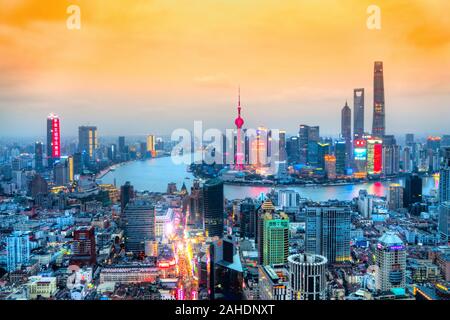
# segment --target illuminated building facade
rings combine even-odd
[[[368,175],[379,175],[382,173],[383,153],[383,140],[371,138],[367,140],[367,171]]]
[[[135,200],[130,201],[126,206],[123,214],[122,221],[124,228],[125,244],[127,251],[135,253],[145,253],[145,241],[150,240],[155,240],[155,209],[153,204],[145,200]]]
[[[258,267],[258,276],[259,298],[261,300],[291,300],[290,288],[289,283],[289,273],[284,264],[278,265],[268,266],[270,265],[262,266],[262,265]]]
[[[294,300],[323,300],[327,299],[326,292],[326,272],[327,258],[323,256],[314,254],[304,253],[288,256],[289,279],[292,298]]]
[[[61,148],[60,125],[60,121],[59,117],[55,114],[51,113],[47,118],[47,151],[48,167],[52,167],[55,159],[59,159],[61,155]]]
[[[149,135],[147,136],[147,140],[146,147],[147,151],[151,157],[155,157],[156,155],[156,140],[154,135]]]
[[[279,264],[286,263],[289,250],[289,218],[285,213],[275,214],[266,213],[262,218],[263,220],[263,235],[262,239],[263,245],[263,251],[259,253],[263,256],[262,264],[265,265]]]
[[[333,180],[336,179],[336,157],[333,155],[326,155],[324,156],[325,162],[325,169],[326,175],[329,180]]]
[[[389,187],[388,196],[387,194],[388,208],[391,210],[397,210],[403,208],[404,200],[404,188],[399,184],[391,184]]]
[[[354,139],[360,139],[363,137],[364,133],[364,89],[362,88],[357,88],[359,89],[354,89],[354,102],[353,113],[354,115],[353,120],[354,118],[353,125],[353,135]]]
[[[365,178],[367,175],[367,141],[364,139],[355,139],[354,142],[353,154],[354,156],[354,174],[355,178]]]
[[[349,207],[324,207],[307,207],[306,212],[305,252],[325,256],[330,263],[340,263],[350,261],[350,218],[351,212]]]
[[[336,167],[336,174],[339,175],[345,175],[347,167],[346,142],[342,140],[340,141],[336,141],[335,146]]]
[[[372,135],[377,138],[383,138],[385,134],[385,100],[384,85],[383,66],[383,62],[377,60],[374,65],[374,95],[373,118]]]
[[[87,155],[90,160],[92,160],[98,147],[98,142],[97,127],[93,126],[80,126],[79,129],[79,152],[84,153]]]
[[[375,252],[376,264],[379,268],[378,274],[381,291],[388,291],[393,288],[404,288],[406,280],[406,249],[403,242],[395,232],[388,231],[380,238],[379,238]]]

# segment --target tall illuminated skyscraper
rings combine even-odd
[[[383,66],[383,62],[377,60],[374,65],[374,101],[373,118],[372,135],[375,137],[382,138],[385,134],[385,102],[384,85]]]
[[[156,155],[156,140],[154,135],[148,135],[147,138],[147,144],[146,142],[147,152],[152,156],[150,157],[155,157]]]
[[[358,89],[354,89],[353,92],[353,137],[356,139],[361,139],[364,134],[364,88],[360,88]]]
[[[324,206],[320,207],[307,207],[306,212],[305,253],[322,255],[326,257],[330,263],[342,263],[350,260],[350,232],[351,220],[350,222],[351,211],[349,207],[329,207]]]
[[[204,228],[205,232],[208,237],[214,237],[216,236],[220,238],[223,236],[224,226],[224,186],[223,182],[219,179],[212,179],[205,182],[203,186],[203,214]]]
[[[351,110],[346,100],[345,106],[342,108],[341,115],[341,134],[346,144],[346,161],[347,165],[350,162],[352,146],[351,141],[352,143],[351,122]]]
[[[376,263],[379,268],[378,279],[382,291],[387,291],[393,288],[404,288],[406,280],[406,250],[403,242],[395,232],[387,231],[378,241],[375,254],[376,258]]]
[[[84,153],[88,155],[90,159],[93,159],[95,151],[98,147],[98,142],[97,127],[93,126],[80,126],[79,129],[79,152]]]
[[[60,119],[56,114],[52,113],[47,117],[47,151],[48,167],[52,167],[55,159],[59,159],[61,155],[61,148],[60,125]]]
[[[351,139],[351,110],[346,100],[345,106],[342,108],[341,113],[341,134],[344,139],[350,143]]]
[[[364,88],[356,88],[358,89],[354,89],[354,99],[353,116],[354,114],[353,121],[353,135],[355,139],[359,139],[363,137],[364,133]]]

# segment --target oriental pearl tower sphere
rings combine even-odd
[[[235,119],[235,123],[237,131],[237,139],[236,143],[237,147],[235,159],[235,169],[239,171],[243,170],[243,160],[244,156],[242,152],[241,130],[244,124],[244,120],[241,116],[240,93],[240,89],[239,88],[238,99],[238,117]]]

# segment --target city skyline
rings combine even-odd
[[[401,2],[377,1],[383,13],[381,30],[369,30],[366,25],[368,1],[347,0],[337,4],[330,1],[320,4],[288,1],[281,6],[270,1],[261,2],[247,1],[240,3],[194,1],[190,6],[157,1],[150,3],[138,1],[126,7],[98,1],[79,1],[82,17],[80,30],[66,30],[66,3],[58,3],[43,11],[38,1],[6,3],[0,15],[0,47],[2,51],[0,86],[1,135],[19,137],[44,134],[45,125],[31,120],[56,112],[62,119],[62,136],[75,136],[79,125],[96,125],[101,135],[139,135],[151,132],[167,135],[177,128],[190,128],[194,120],[203,120],[206,127],[233,128],[230,118],[234,116],[236,89],[241,84],[246,123],[249,127],[265,126],[296,132],[300,123],[319,124],[324,135],[338,134],[341,105],[346,101],[353,107],[352,95],[355,88],[365,88],[365,117],[366,131],[371,132],[373,91],[373,61],[383,61],[385,69],[386,134],[402,134],[412,130],[420,135],[441,134],[449,114],[449,76],[446,71],[450,65],[449,50],[450,26],[444,14],[450,6],[443,1],[411,1],[405,6]],[[211,36],[214,32],[222,34],[217,39]],[[419,14],[421,22],[416,21]]]

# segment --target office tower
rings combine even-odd
[[[199,228],[203,227],[203,216],[202,218],[203,207],[202,190],[200,184],[198,180],[194,180],[193,185],[191,188],[191,192],[189,198],[189,224],[194,225]]]
[[[241,116],[240,93],[240,89],[239,88],[238,99],[238,104],[237,109],[238,113],[237,117],[234,122],[236,126],[236,146],[235,150],[236,150],[234,162],[235,162],[235,169],[239,171],[243,170],[244,166],[244,159],[245,157],[242,148],[243,148],[242,135],[242,128],[244,124],[244,120]]]
[[[299,163],[302,164],[306,164],[307,162],[308,153],[309,131],[309,126],[305,125],[300,125],[299,134]]]
[[[155,214],[154,205],[148,201],[141,199],[134,199],[127,203],[122,217],[123,221],[126,250],[135,253],[141,253],[145,252],[145,242],[155,240]]]
[[[156,139],[154,135],[148,135],[147,137],[147,141],[146,145],[147,151],[151,157],[155,157],[156,155]]]
[[[287,262],[287,260],[289,249],[289,217],[284,213],[277,214],[267,212],[259,219],[262,219],[262,247],[263,251],[258,253],[262,256],[262,265],[282,264]]]
[[[307,154],[307,164],[314,166],[317,166],[319,163],[319,145],[320,139],[319,130],[319,126],[310,126],[312,127],[308,127],[308,133]]]
[[[346,153],[347,153],[346,147],[347,149],[346,142],[341,140],[342,141],[336,141],[335,144],[335,148],[336,168],[336,174],[340,175],[344,175],[346,174],[347,162],[347,157]]]
[[[213,300],[217,299],[234,300],[238,300],[242,299],[243,279],[243,270],[235,244],[235,239],[230,236],[225,237],[225,238],[213,241],[209,246],[209,249],[207,255],[207,265],[206,269],[207,275],[207,287],[210,299]]]
[[[354,139],[360,139],[363,137],[364,133],[364,88],[357,88],[359,89],[354,89],[354,98],[353,117],[354,121],[353,122],[353,135]]]
[[[286,147],[287,155],[288,162],[292,164],[296,164],[300,162],[300,146],[299,139],[297,136],[293,136],[288,139]]]
[[[448,245],[450,240],[450,202],[444,202],[440,204],[439,209],[439,218],[438,229],[440,237],[442,243]]]
[[[30,185],[31,196],[35,199],[40,195],[46,195],[48,192],[48,186],[47,182],[41,175],[37,174],[35,174],[32,179]]]
[[[306,223],[305,246],[305,252],[313,254],[317,254],[325,256],[330,263],[342,263],[350,260],[350,208],[346,207],[306,207]]]
[[[151,155],[149,153],[148,155],[147,148],[147,143],[145,142],[140,142],[140,153],[139,151],[140,155],[140,159],[145,159],[149,156]]]
[[[387,231],[378,240],[377,246],[375,250],[376,264],[379,268],[378,275],[379,284],[382,292],[388,291],[393,288],[405,288],[406,268],[406,250],[403,242],[395,232]]]
[[[41,172],[43,169],[43,143],[41,142],[36,142],[35,145],[34,162],[35,160],[35,169],[37,172]]]
[[[26,265],[30,260],[30,246],[29,235],[30,234],[18,231],[15,231],[6,238],[6,259],[7,257],[6,265],[8,272],[12,272],[20,269],[22,265]]]
[[[256,207],[254,201],[250,198],[245,198],[240,204],[240,236],[243,238],[255,238],[256,220]]]
[[[214,237],[216,236],[220,238],[223,236],[224,230],[224,197],[223,182],[219,179],[210,179],[204,183],[203,188],[203,219],[204,229],[207,237]]]
[[[126,151],[125,148],[125,137],[123,136],[119,136],[118,139],[118,145],[119,151],[120,153],[124,153]]]
[[[131,201],[130,200],[134,199],[135,195],[134,192],[134,188],[128,180],[120,189],[120,196],[121,208],[121,212],[124,212],[125,209],[127,204]]]
[[[385,134],[385,98],[384,87],[383,66],[383,62],[377,61],[374,65],[374,101],[373,118],[372,135],[377,138],[382,138]]]
[[[63,186],[67,185],[70,181],[69,172],[69,162],[67,157],[62,157],[54,163],[53,171],[54,175],[54,182],[56,186]]]
[[[412,146],[414,143],[414,134],[410,133],[407,133],[405,136],[405,142],[406,146]]]
[[[384,143],[383,142],[383,147],[382,166],[384,175],[388,176],[397,175],[400,171],[400,147],[397,145],[384,145]]]
[[[404,206],[405,208],[409,208],[412,204],[417,203],[421,203],[422,201],[422,178],[416,174],[408,174],[405,179],[404,197]]]
[[[336,178],[336,165],[337,161],[335,156],[333,155],[325,155],[325,171],[327,179],[331,180],[335,180]]]
[[[95,228],[92,226],[81,226],[76,228],[73,235],[73,239],[71,247],[72,252],[72,256],[70,260],[71,264],[75,264],[79,266],[90,265],[94,265],[96,262],[96,247]]]
[[[286,145],[286,132],[284,131],[279,131],[279,151],[278,158],[277,160],[281,162],[287,160]]]
[[[403,208],[404,199],[403,198],[404,189],[403,188],[400,184],[391,184],[389,187],[388,196],[387,194],[388,208],[391,210],[397,210],[401,208]]]
[[[349,162],[352,148],[351,142],[352,143],[351,119],[351,110],[346,101],[346,103],[341,112],[341,133],[342,137],[346,143],[346,159],[347,164]]]
[[[382,140],[378,139],[374,139],[372,138],[367,140],[367,173],[370,175],[380,175],[382,171],[382,144]]]
[[[83,173],[83,167],[82,154],[78,152],[73,154],[73,165],[74,175],[82,175]]]
[[[61,148],[60,125],[60,121],[59,117],[55,114],[51,113],[47,118],[47,163],[49,167],[52,167],[55,159],[59,159],[61,155]]]
[[[402,165],[402,171],[405,173],[410,173],[413,171],[412,160],[411,161],[412,156],[411,151],[411,147],[407,146],[403,148],[402,157],[402,161],[401,159]]]
[[[266,199],[257,209],[256,214],[257,219],[256,220],[255,238],[255,242],[257,246],[258,256],[258,264],[262,265],[263,262],[264,243],[263,239],[264,235],[264,215],[272,215],[275,211],[275,207],[270,199]]]
[[[289,256],[288,259],[289,279],[292,298],[294,300],[327,300],[326,289],[327,284],[326,279],[326,272],[327,258],[323,256],[314,254],[302,253]]]
[[[315,144],[315,148],[317,148],[317,155],[315,155],[312,151],[311,161],[310,163],[315,165],[323,170],[325,170],[325,157],[331,153],[330,143],[324,143],[318,142],[320,143],[313,143]],[[315,157],[316,159],[313,158]]]
[[[108,148],[107,152],[107,156],[108,158],[111,162],[115,162],[117,159],[117,148],[116,144],[111,144]]]
[[[444,159],[441,165],[440,171],[439,190],[439,201],[441,202],[445,202],[450,201],[450,148],[446,148],[444,151]]]
[[[374,195],[369,195],[367,191],[368,190],[360,190],[359,193],[357,201],[358,211],[361,215],[363,217],[366,219],[370,219],[371,218],[374,206]]]
[[[98,147],[98,142],[97,127],[93,126],[80,126],[79,129],[79,140],[78,151],[82,153],[87,153],[88,157],[90,160],[94,159],[95,153]]]
[[[282,189],[278,190],[278,206],[282,208],[283,211],[292,212],[297,212],[299,205],[300,196],[299,193],[293,190],[287,189]]]
[[[347,103],[347,101],[341,111],[341,135],[344,140],[350,142],[351,140],[351,110]]]

